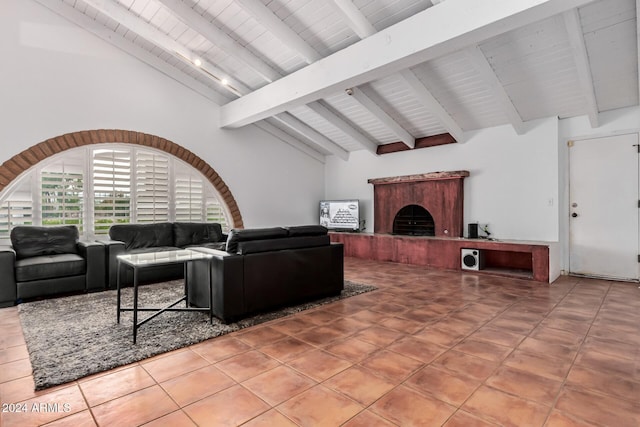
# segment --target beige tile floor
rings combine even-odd
[[[27,408],[57,408],[58,412],[1,413],[0,426],[134,426],[138,425],[175,426],[466,426],[640,426],[640,289],[634,284],[562,276],[553,285],[468,273],[444,272],[413,266],[346,259],[345,278],[378,286],[378,290],[211,340],[34,394],[29,360],[16,308],[0,309],[0,399],[6,411],[13,404],[27,403]]]

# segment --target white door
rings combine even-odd
[[[591,276],[627,280],[638,280],[639,231],[638,215],[639,209],[638,134],[630,134],[616,136],[574,141],[569,150],[570,176],[570,190],[569,229],[570,233],[569,262],[570,273]]]

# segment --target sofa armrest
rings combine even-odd
[[[244,256],[233,254],[218,250],[205,248],[193,248],[193,250],[211,255],[211,259],[196,261],[187,265],[190,282],[189,287],[189,300],[197,306],[204,307],[208,306],[209,291],[207,287],[209,277],[211,277],[211,288],[213,292],[213,314],[224,322],[229,323],[241,317],[245,312],[244,285]]]
[[[15,279],[15,262],[16,254],[10,245],[0,245],[0,276],[3,280],[0,280],[0,307],[10,306],[15,304],[17,296],[17,287]]]
[[[104,290],[106,277],[104,247],[101,243],[88,241],[79,241],[77,245],[78,252],[86,261],[86,279],[85,286],[87,291]]]
[[[98,242],[104,246],[104,251],[106,276],[106,284],[107,288],[116,288],[117,284],[118,265],[117,260],[117,256],[125,253],[125,243],[121,241],[107,239],[103,240],[98,240]]]

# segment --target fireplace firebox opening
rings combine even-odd
[[[433,218],[427,209],[419,205],[411,204],[400,209],[393,220],[393,234],[416,236],[435,236],[435,223]]]

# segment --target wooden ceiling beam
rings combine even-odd
[[[254,124],[264,131],[267,132],[287,144],[291,146],[318,161],[325,164],[325,154],[320,152],[313,148],[290,135],[272,123],[276,119],[269,118],[256,123]]]
[[[282,77],[280,73],[268,65],[261,59],[256,56],[248,49],[239,43],[222,30],[217,27],[180,0],[158,0],[168,11],[208,40],[213,45],[217,46],[227,54],[237,59],[260,75],[266,82],[272,82]]]
[[[372,141],[361,133],[339,115],[336,114],[331,110],[321,101],[317,101],[306,105],[312,110],[338,129],[350,137],[366,150],[373,154],[377,153],[378,144]]]
[[[524,122],[492,67],[484,54],[477,45],[464,50],[467,57],[471,62],[476,71],[488,87],[492,97],[496,100],[507,117],[511,125],[518,135],[525,133],[525,129]]]
[[[467,0],[445,1],[435,7],[431,7],[331,55],[322,59],[221,107],[220,124],[224,127],[239,127],[331,95],[350,87],[354,87],[478,43],[492,37],[564,12],[588,3],[592,0],[495,0],[489,1]],[[263,4],[258,0],[237,0],[242,3],[250,2]]]
[[[441,124],[450,134],[454,135],[457,140],[464,141],[464,132],[456,122],[446,111],[426,87],[419,80],[409,69],[400,72],[400,77],[404,82],[412,91],[412,93],[423,105]],[[351,0],[332,0],[343,15],[354,32],[362,39],[370,36],[376,33],[377,31],[360,10],[355,6]]]
[[[464,131],[455,120],[442,106],[439,102],[418,78],[409,68],[400,72],[404,81],[411,89],[414,95],[423,105],[457,141],[462,142],[465,140]]]
[[[590,65],[578,10],[572,9],[563,14],[564,20],[577,69],[579,83],[585,98],[587,112],[590,122],[592,128],[597,128],[599,125],[599,114],[593,81]]]
[[[79,11],[73,7],[63,2],[46,0],[35,0],[35,1],[62,17],[74,23],[90,32],[104,41],[140,60],[155,69],[219,105],[229,102],[231,98],[226,96],[183,72],[168,64],[163,60],[145,50]]]
[[[454,143],[458,142],[453,136],[448,133],[435,135],[426,137],[416,138],[416,143],[414,149],[419,149]],[[403,142],[395,142],[394,143],[382,144],[378,146],[377,153],[379,155],[411,150]]]
[[[383,124],[389,129],[404,143],[410,148],[414,148],[415,144],[415,138],[400,125],[373,100],[359,88],[356,87],[347,89],[347,94],[353,97],[359,103],[379,120]]]
[[[297,133],[304,137],[323,149],[335,155],[341,159],[346,161],[349,157],[349,152],[343,149],[343,148],[332,141],[289,113],[285,112],[274,116],[273,119],[293,130]]]
[[[350,28],[357,34],[360,39],[363,39],[376,33],[377,31],[373,25],[369,21],[353,3],[351,0],[330,0],[336,6],[338,11],[342,14]]]
[[[309,64],[318,61],[323,57],[309,45],[294,31],[281,20],[260,0],[234,0],[241,5],[244,10],[254,16],[258,22],[266,28],[285,44],[304,59]]]
[[[193,52],[156,28],[152,26],[142,19],[132,13],[123,6],[110,0],[82,0],[100,12],[157,46],[181,61],[196,69],[209,78],[218,82],[225,90],[238,96],[251,92],[243,83],[231,76],[223,70],[203,59]],[[201,65],[196,67],[195,63],[195,59],[200,59]],[[228,84],[223,84],[225,78]]]
[[[292,49],[308,63],[315,62],[323,57],[296,33],[275,15],[261,1],[247,0],[237,0],[240,5],[285,44]],[[377,145],[365,137],[342,117],[324,106],[316,102],[307,106],[366,149],[374,153]],[[318,139],[319,133],[298,119],[295,118],[296,132],[312,140]],[[321,143],[328,145],[327,141],[334,145],[334,150],[328,151],[336,151],[339,156],[343,156],[342,148],[325,137]],[[288,127],[292,125],[291,116],[285,119],[289,120]],[[275,117],[279,122],[284,124],[281,117]],[[164,1],[177,1],[175,0],[160,0]]]

